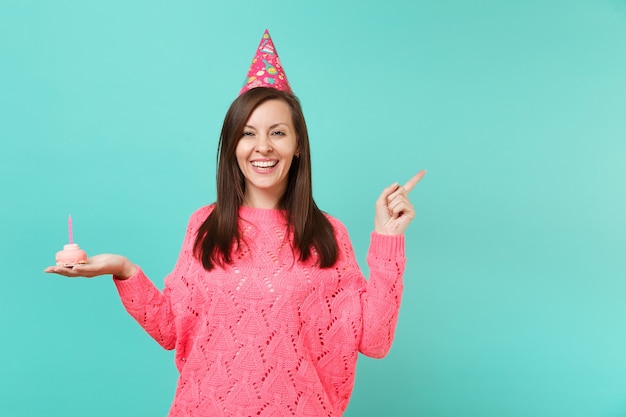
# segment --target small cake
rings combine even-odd
[[[56,265],[59,266],[71,267],[77,264],[85,264],[87,260],[87,256],[84,250],[80,249],[78,245],[74,243],[64,244],[63,250],[56,253]]]

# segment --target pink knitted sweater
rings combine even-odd
[[[232,265],[207,272],[191,253],[197,230],[212,209],[212,205],[197,210],[191,217],[180,255],[174,269],[166,278],[163,293],[140,270],[127,280],[114,280],[125,308],[164,349],[176,349],[175,362],[180,374],[176,393],[169,413],[169,417],[310,416],[341,416],[347,406],[353,386],[358,352],[374,357],[383,357],[391,346],[399,310],[405,261],[403,236],[387,236],[373,233],[367,259],[371,277],[366,281],[357,264],[347,231],[339,221],[329,216],[335,231],[340,253],[337,263],[331,268],[321,269],[316,266],[316,253],[308,262],[301,262],[294,256],[282,211],[241,207],[240,226],[245,243],[237,252]]]

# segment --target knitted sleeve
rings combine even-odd
[[[171,273],[165,279],[165,287],[162,293],[139,267],[134,275],[125,280],[118,279],[114,276],[114,282],[124,306],[129,313],[149,335],[153,338],[164,348],[170,350],[176,348],[176,326],[172,306],[172,291],[193,261],[193,248],[197,227],[205,210],[201,209],[192,215],[188,225],[182,248],[175,266]]]
[[[372,232],[370,238],[370,245],[367,257],[367,262],[370,271],[369,279],[365,281],[355,259],[354,252],[347,232],[342,224],[335,224],[338,243],[341,253],[340,262],[345,263],[342,269],[351,270],[361,275],[361,281],[363,285],[360,292],[362,327],[359,350],[362,354],[376,358],[382,358],[387,354],[393,341],[399,312],[403,287],[402,279],[405,263],[404,236],[389,236]]]
[[[169,291],[166,287],[162,294],[151,281],[146,276],[138,266],[137,272],[132,276],[125,280],[118,279],[114,276],[114,281],[122,302],[128,312],[139,324],[142,328],[164,348],[170,350],[174,348],[176,339],[174,320],[169,300]]]
[[[363,332],[360,347],[360,351],[364,354],[371,357],[380,358],[386,355],[391,347],[397,322],[403,288],[402,278],[406,261],[404,246],[404,235],[390,236],[379,234],[372,232],[370,242],[370,246],[367,258],[370,274],[366,289],[361,295],[363,310]]]

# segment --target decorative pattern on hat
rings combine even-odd
[[[257,49],[243,86],[239,93],[239,96],[246,91],[256,87],[268,87],[290,92],[292,91],[282,66],[277,52],[273,42],[267,29],[266,29]]]

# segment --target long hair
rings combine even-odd
[[[328,268],[335,264],[338,256],[338,249],[332,225],[315,203],[312,194],[311,164],[308,132],[300,103],[296,96],[290,93],[271,88],[257,87],[244,92],[232,103],[225,117],[218,146],[217,169],[217,198],[213,210],[198,230],[194,247],[194,254],[206,270],[232,263],[232,251],[241,245],[238,211],[243,202],[245,190],[245,179],[236,161],[236,148],[249,117],[258,106],[269,100],[283,100],[291,109],[292,121],[296,134],[299,157],[293,159],[289,172],[286,190],[279,202],[279,209],[285,210],[288,227],[293,234],[293,248],[297,251],[300,262],[310,259],[313,247],[318,255],[319,268]]]

